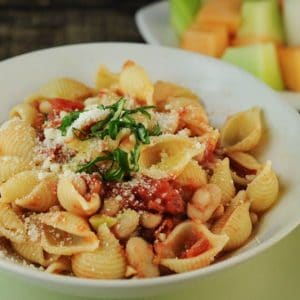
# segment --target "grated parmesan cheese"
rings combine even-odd
[[[38,180],[42,181],[43,180],[48,177],[49,174],[45,172],[39,172],[38,175]]]
[[[73,136],[73,130],[74,128],[78,129],[82,129],[83,127],[102,120],[106,118],[111,110],[101,110],[97,108],[92,108],[92,109],[81,113],[78,118],[78,119],[74,121],[67,131],[66,138],[72,138]]]
[[[159,126],[162,132],[165,133],[171,133],[175,132],[178,126],[179,118],[179,114],[175,111],[174,110],[167,113],[155,113],[156,118]]]
[[[190,137],[191,135],[191,130],[187,128],[183,128],[185,129],[181,129],[181,130],[177,132],[177,135],[186,137]]]
[[[63,144],[64,142],[64,138],[61,134],[61,132],[59,129],[53,128],[45,128],[44,131],[45,140],[44,141],[45,146],[49,146],[59,144]]]

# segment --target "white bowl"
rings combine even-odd
[[[5,120],[11,106],[19,102],[43,83],[54,77],[61,76],[71,76],[92,85],[94,76],[99,65],[106,64],[113,70],[117,71],[125,60],[130,59],[134,60],[146,68],[153,80],[162,79],[176,82],[190,88],[200,95],[214,125],[219,126],[228,115],[257,105],[262,107],[267,127],[263,145],[257,152],[261,160],[271,159],[275,170],[279,175],[282,188],[282,194],[280,200],[264,217],[255,238],[228,259],[196,271],[153,279],[135,280],[90,280],[64,276],[51,275],[24,267],[5,260],[0,260],[0,271],[7,271],[19,277],[56,291],[84,297],[125,298],[141,297],[160,294],[171,290],[185,288],[194,285],[208,275],[225,269],[243,261],[259,253],[281,239],[300,223],[300,186],[298,182],[300,175],[300,143],[299,139],[300,127],[300,119],[297,112],[281,100],[276,93],[247,73],[233,66],[214,59],[173,49],[137,44],[115,43],[100,43],[68,46],[45,50],[19,56],[0,63],[0,77],[1,87],[0,91],[1,105],[0,119]]]
[[[169,18],[169,5],[168,1],[160,1],[148,5],[138,10],[136,14],[136,20],[137,26],[141,34],[147,43],[151,44],[178,48],[179,41],[177,36],[171,26]],[[281,91],[283,92],[278,92],[282,99],[288,103],[296,109],[300,111],[300,92]]]

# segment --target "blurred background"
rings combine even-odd
[[[145,0],[36,0],[0,0],[0,60],[34,50],[61,45],[84,42],[115,41],[144,42],[136,27],[134,19],[134,14],[137,9],[145,5],[155,1]]]

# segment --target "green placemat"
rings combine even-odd
[[[300,251],[300,227],[287,237],[270,249],[250,260],[216,275],[203,280],[199,285],[190,290],[183,290],[179,293],[162,296],[150,299],[157,300],[203,300],[213,300],[217,299],[228,300],[283,300],[300,300],[300,259],[299,255]],[[80,298],[61,294],[34,286],[19,280],[15,280],[11,275],[0,273],[0,300],[7,300],[86,300],[86,298]]]

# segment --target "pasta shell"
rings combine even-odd
[[[167,112],[156,112],[155,115],[156,119],[162,133],[169,133],[173,134],[177,131],[179,124],[179,113],[174,110]]]
[[[70,273],[72,270],[71,265],[71,261],[70,257],[64,256],[60,256],[57,260],[48,265],[47,269],[45,271],[48,273],[55,274]]]
[[[152,143],[143,147],[141,150],[140,158],[139,162],[141,173],[152,178],[158,179],[163,178],[175,178],[182,172],[189,162],[195,155],[199,155],[204,150],[201,144],[186,137],[167,134],[169,135],[163,135],[152,139]]]
[[[260,108],[255,107],[255,108],[235,114],[228,119],[224,125],[221,130],[221,147],[223,147],[225,152],[248,151],[256,147],[260,140],[262,135],[262,127],[261,112]]]
[[[37,111],[33,105],[26,103],[20,103],[22,104],[15,105],[10,112],[10,118],[14,118],[16,117],[20,119],[26,123],[30,125],[33,125],[36,119],[37,115]]]
[[[219,139],[220,135],[219,130],[215,129],[211,129],[211,130],[196,138],[201,144],[203,144],[205,151],[199,155],[196,156],[195,159],[196,160],[201,163],[201,162],[205,162],[208,160],[210,160],[217,146]]]
[[[24,121],[18,118],[14,118],[8,121],[1,125],[0,132],[0,151],[1,155],[17,156],[23,159],[24,161],[29,162],[32,160],[34,154],[33,149],[36,143],[36,134],[34,129],[28,124]]]
[[[46,211],[52,206],[57,203],[56,191],[56,177],[50,173],[36,171],[35,169],[31,171],[26,171],[17,174],[9,179],[4,183],[0,186],[0,190],[1,196],[0,201],[5,203],[9,203],[14,202],[18,205],[24,208],[39,212]],[[18,189],[14,188],[18,185]]]
[[[11,241],[18,243],[23,242],[26,240],[26,233],[24,225],[22,221],[19,217],[13,210],[9,204],[1,203],[0,206],[0,234],[5,237]]]
[[[246,190],[251,202],[251,210],[258,213],[264,212],[272,206],[278,197],[279,191],[279,184],[278,179],[274,171],[272,170],[270,160],[265,165],[261,171],[257,176],[248,186]]]
[[[154,89],[153,85],[144,69],[140,66],[131,61],[127,61],[124,65],[122,70],[120,74],[119,83],[120,88],[123,93],[132,97],[136,99],[140,102],[147,105],[153,105],[153,93]]]
[[[220,253],[227,242],[228,238],[226,234],[217,235],[212,233],[205,225],[200,224],[190,221],[186,221],[176,226],[164,242],[160,244],[158,248],[159,250],[158,256],[160,264],[177,273],[185,272],[201,268],[206,266],[213,262],[217,254]],[[196,252],[190,257],[181,257],[191,249],[196,246]],[[192,245],[190,249],[186,249],[186,245]]]
[[[153,98],[154,104],[157,106],[158,110],[163,110],[165,109],[165,105],[169,103],[169,99],[172,98],[181,97],[190,99],[194,100],[194,103],[198,103],[199,99],[197,95],[195,94],[190,90],[174,83],[163,81],[157,81],[154,85],[154,89]]]
[[[61,98],[76,101],[84,100],[86,98],[92,95],[93,91],[88,87],[81,82],[70,78],[57,78],[48,82],[41,87],[37,93],[39,96],[47,98]]]
[[[189,187],[195,189],[200,187],[207,183],[207,174],[205,170],[199,165],[197,161],[193,160],[191,160],[186,166],[180,175],[176,177],[174,181],[180,185],[180,186],[184,186]]]
[[[95,83],[96,81],[96,88],[100,90],[104,88],[110,88],[114,86],[117,86],[119,82],[119,74],[111,73],[105,65],[101,65],[97,73]]]
[[[244,168],[251,171],[257,171],[261,169],[261,165],[256,159],[256,158],[251,155],[247,153],[241,152],[234,152],[232,153],[228,153],[228,158],[229,156],[230,160],[234,162],[243,168]]]
[[[47,100],[48,99],[44,99],[46,98],[42,96],[38,93],[36,92],[32,94],[31,94],[28,96],[24,98],[24,103],[32,104],[37,103],[41,103]]]
[[[13,249],[20,255],[27,260],[31,262],[39,264],[45,267],[49,265],[55,261],[59,257],[56,255],[50,254],[45,251],[44,251],[39,242],[33,242],[29,240],[24,243],[12,243]]]
[[[34,188],[35,188],[39,181],[38,176],[38,172],[36,171],[25,171],[15,175],[0,186],[1,202],[5,203],[9,203],[13,202],[17,199],[20,199],[27,195],[31,193]],[[18,189],[15,188],[17,185]]]
[[[238,248],[242,246],[247,240],[250,236],[252,231],[252,224],[249,211],[250,203],[247,199],[245,191],[240,191],[235,198],[232,203],[225,211],[221,218],[216,221],[212,228],[212,232],[219,234],[226,234],[229,238],[229,240],[225,246],[223,250],[233,250]]]
[[[25,161],[21,158],[17,156],[0,156],[0,183],[4,182],[14,175],[23,171],[31,169],[32,167],[29,163]]]
[[[154,257],[153,249],[151,245],[146,242],[146,241],[139,237],[133,237],[128,240],[126,247],[126,255],[129,263],[134,269],[138,278],[145,278],[158,277],[160,273],[159,274],[159,269],[157,265],[153,263]]]
[[[22,198],[15,200],[15,203],[20,206],[37,212],[44,212],[53,206],[57,204],[56,187],[56,183],[57,181],[55,177],[50,176],[38,183],[36,187],[33,189],[31,193],[27,195]]]
[[[100,207],[100,199],[99,195],[95,193],[91,195],[91,199],[87,200],[78,192],[74,185],[72,181],[72,177],[60,177],[57,187],[57,194],[58,200],[62,207],[71,213],[76,214],[82,216],[89,216],[97,212]]]
[[[246,186],[254,179],[256,174],[261,168],[261,164],[251,155],[247,153],[241,152],[234,152],[232,153],[228,153],[228,157],[230,158],[230,163],[232,170],[232,175],[233,181],[237,184],[241,186]]]
[[[178,111],[180,115],[180,121],[184,123],[186,127],[190,129],[194,134],[198,135],[202,135],[209,130],[208,122],[208,118],[206,113],[203,107],[200,102],[196,102],[192,99],[188,98],[182,98],[172,98],[169,104],[170,108]]]
[[[72,269],[76,276],[81,277],[87,278],[104,279],[113,279],[124,278],[126,269],[126,263],[125,256],[121,247],[118,241],[110,231],[107,226],[104,224],[99,227],[98,232],[100,243],[98,248],[91,252],[84,252],[73,255],[72,260]]]
[[[38,217],[42,225],[41,246],[49,253],[61,255],[70,255],[81,252],[94,250],[98,247],[99,241],[94,233],[90,229],[88,224],[85,219],[65,211],[60,211],[56,212],[51,212],[42,214]]]
[[[235,188],[233,180],[231,175],[231,171],[229,165],[229,158],[225,158],[217,164],[214,170],[214,172],[210,180],[210,183],[216,184],[221,190],[222,194],[222,203],[224,204],[228,202],[232,199],[235,194]]]
[[[253,175],[247,175],[244,177],[240,176],[234,171],[232,171],[231,174],[233,180],[235,184],[239,185],[240,186],[245,187],[256,177]]]

